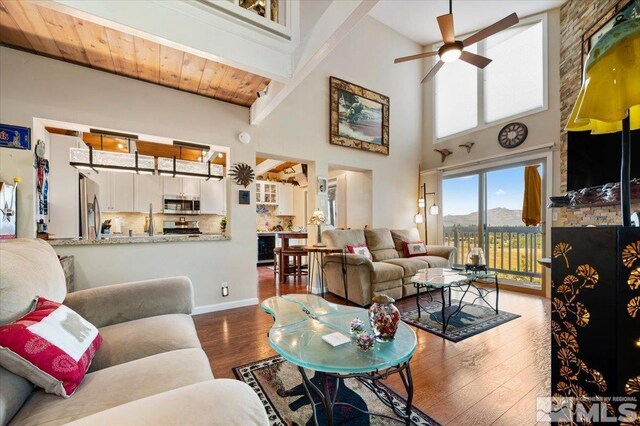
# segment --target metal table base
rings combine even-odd
[[[314,425],[319,426],[318,417],[318,408],[321,407],[324,412],[327,426],[331,426],[334,422],[333,410],[335,406],[346,406],[367,415],[381,417],[407,425],[411,425],[411,413],[413,394],[413,384],[409,361],[381,372],[377,371],[365,373],[343,374],[337,374],[322,372],[314,372],[320,379],[320,386],[315,385],[308,376],[304,368],[298,366],[303,382],[306,394],[312,406]],[[355,378],[374,393],[382,403],[391,408],[397,417],[389,416],[385,414],[369,412],[346,402],[341,402],[337,400],[340,385],[345,378]],[[396,373],[400,375],[407,394],[406,409],[403,411],[393,404],[393,399],[385,389],[379,385],[379,381],[383,380]],[[330,387],[330,381],[334,381],[334,385]],[[329,389],[334,388],[333,395]]]
[[[487,305],[495,311],[496,315],[499,313],[499,294],[498,275],[493,276],[495,288],[491,290],[484,288],[475,285],[476,280],[469,280],[447,286],[432,286],[427,284],[417,283],[413,283],[416,290],[416,303],[418,311],[418,318],[420,318],[422,310],[426,310],[420,303],[421,298],[420,290],[425,288],[429,298],[429,303],[434,302],[442,304],[441,310],[442,320],[442,333],[445,333],[451,318],[458,314],[464,307],[472,305],[479,299],[483,300]],[[456,308],[452,309],[452,302],[451,295],[452,289],[458,289],[464,293],[460,297]],[[434,300],[431,292],[440,289],[441,300]],[[490,293],[495,293],[495,306],[490,303],[486,298]],[[476,297],[470,302],[463,302],[468,293]],[[445,292],[448,292],[448,306],[445,298]],[[450,308],[447,316],[447,308]]]

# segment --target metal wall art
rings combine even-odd
[[[239,185],[243,185],[245,188],[253,182],[255,175],[253,169],[248,164],[244,163],[236,163],[230,168],[229,175],[233,178],[235,183]]]

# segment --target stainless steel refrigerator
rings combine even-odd
[[[101,238],[101,232],[102,218],[99,203],[99,184],[88,177],[80,173],[79,185],[80,209],[80,220],[79,235],[82,239],[93,240]]]

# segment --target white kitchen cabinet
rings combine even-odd
[[[201,184],[200,186],[201,181],[200,179],[190,178],[182,178],[182,189],[183,195],[187,196],[200,197],[201,193]]]
[[[99,202],[101,211],[106,212],[132,212],[134,201],[133,178],[133,174],[124,172],[110,172],[102,170],[91,178],[99,184]]]
[[[78,236],[79,197],[78,182],[79,175],[78,170],[69,164],[69,148],[77,148],[80,138],[52,134],[50,142],[48,188],[49,214],[47,220],[48,232],[58,238],[73,238]]]
[[[165,196],[185,196],[200,197],[200,180],[193,178],[183,178],[166,176],[163,178],[164,186],[163,192]]]
[[[163,192],[163,181],[161,176],[149,175],[134,175],[134,211],[142,213],[149,213],[149,204],[152,204],[154,212],[162,212],[163,208],[163,202],[162,198]]]
[[[256,204],[273,205],[278,205],[278,184],[273,182],[265,181],[256,181]]]
[[[163,194],[166,196],[177,196],[182,195],[182,178],[176,177],[170,177],[165,176],[162,180],[163,180]]]
[[[277,190],[277,198],[278,206],[276,210],[276,216],[294,216],[294,189],[293,185],[279,183]]]
[[[206,180],[199,181],[201,182],[200,195],[200,210],[202,214],[211,214],[226,215],[226,178],[219,181],[213,180],[206,181]]]
[[[127,172],[111,172],[110,180],[111,184],[110,188],[111,192],[111,200],[112,210],[118,212],[130,212],[134,211],[134,182],[133,184],[134,174]]]

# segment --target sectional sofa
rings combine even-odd
[[[62,424],[85,425],[152,425],[169,424],[200,425],[269,425],[268,417],[258,397],[249,386],[239,381],[213,378],[209,359],[202,349],[190,314],[193,306],[192,284],[186,276],[114,285],[67,293],[64,274],[54,250],[43,240],[19,239],[0,243],[0,325],[11,323],[30,311],[34,297],[39,296],[68,306],[99,329],[102,342],[82,383],[68,399],[46,393],[24,378],[0,367],[0,425],[58,425]]]
[[[349,253],[345,255],[333,254],[324,257],[325,284],[328,291],[341,297],[345,297],[343,273],[343,264],[346,270],[348,300],[361,306],[369,305],[373,296],[384,294],[399,299],[416,293],[410,278],[422,268],[452,267],[456,254],[456,248],[448,246],[427,245],[427,254],[423,256],[405,257],[403,243],[421,240],[416,228],[394,230],[379,228],[380,229],[338,230],[325,230],[322,234],[323,241],[330,246],[344,248],[350,245],[357,246],[366,245],[372,256],[371,261],[363,256]]]

